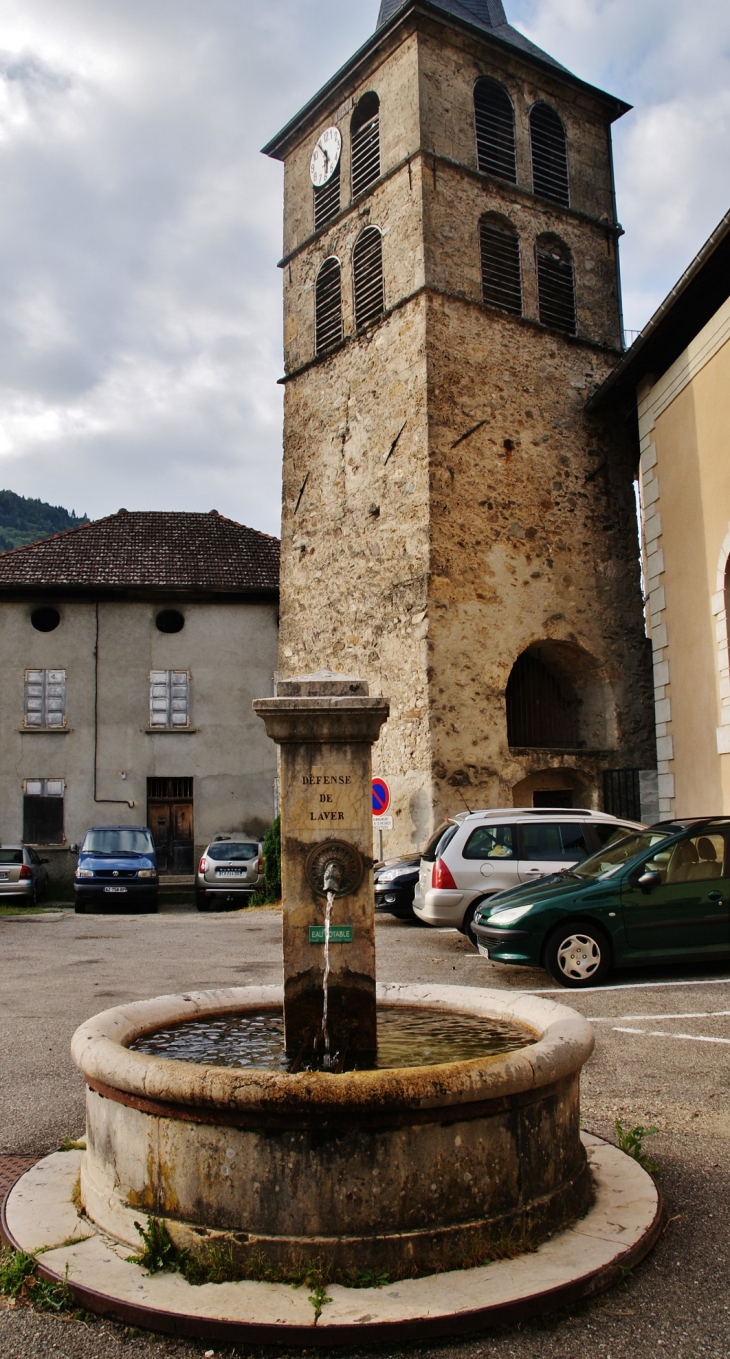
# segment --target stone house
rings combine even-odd
[[[662,817],[730,813],[730,656],[729,652],[730,572],[730,216],[729,212],[594,399],[593,408],[621,413],[634,429],[641,448],[641,486],[647,625],[653,649],[659,812]]]
[[[574,76],[509,26],[500,0],[383,0],[376,33],[264,150],[285,164],[284,256],[285,412],[280,673],[289,677],[330,667],[362,677],[391,700],[391,717],[374,752],[374,771],[391,781],[395,829],[385,844],[390,853],[418,847],[443,814],[474,806],[581,804],[638,816],[642,772],[654,769],[650,654],[644,628],[634,488],[637,455],[628,429],[610,410],[587,412],[586,402],[621,360],[623,342],[610,126],[628,106]]]
[[[0,837],[5,844],[23,841],[43,848],[56,878],[69,877],[75,861],[68,848],[93,824],[148,824],[154,832],[162,873],[191,873],[197,853],[215,833],[239,830],[261,834],[273,819],[277,753],[251,709],[252,699],[272,694],[277,658],[279,541],[217,514],[120,512],[0,556],[0,637],[4,661],[0,676],[0,726],[3,754],[0,770]]]

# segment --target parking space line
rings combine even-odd
[[[613,1032],[635,1035],[659,1037],[689,1041],[710,1043],[730,1045],[730,1038],[723,1038],[700,1035],[692,1035],[680,1033],[672,1033],[661,1031],[649,1031],[642,1029],[615,1026]]]
[[[652,989],[720,985],[730,985],[730,978],[719,979],[637,983],[579,988],[573,993],[577,996],[582,994],[599,993],[606,995],[616,991],[642,989]],[[572,988],[558,987],[524,990],[522,994],[549,995],[561,995],[565,997],[571,993]],[[506,990],[513,988],[502,988]]]
[[[638,1014],[604,1017],[590,1017],[588,1022],[595,1023],[614,1023],[617,1017],[624,1021],[639,1020],[670,1020],[688,1018],[723,1017],[730,1017],[730,1011],[703,1012],[685,1012],[673,1014]]]

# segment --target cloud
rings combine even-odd
[[[97,515],[119,508],[219,509],[268,532],[278,531],[281,445],[280,331],[281,169],[258,150],[374,30],[379,0],[244,0],[4,0],[0,62],[0,484]],[[727,208],[730,161],[730,10],[718,0],[694,0],[691,18],[676,0],[506,0],[510,20],[578,74],[627,98],[636,108],[615,130],[619,209],[627,232],[622,253],[628,327],[642,325]]]

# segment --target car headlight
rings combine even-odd
[[[143,870],[138,870],[137,877],[149,879],[157,877],[156,871],[151,869],[141,869]]]
[[[527,913],[533,909],[533,903],[512,908],[494,909],[488,917],[488,922],[500,925],[512,924],[524,917]]]
[[[76,878],[93,878],[94,876],[93,870],[86,869],[82,868],[76,868]]]
[[[376,880],[377,883],[384,883],[391,882],[400,876],[401,876],[402,870],[398,868],[394,868],[392,869],[386,870],[378,874]]]

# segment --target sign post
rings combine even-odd
[[[383,861],[383,829],[392,829],[392,818],[384,816],[390,805],[391,796],[388,783],[382,778],[377,777],[372,780],[372,806],[374,823],[378,831],[378,855],[379,861]]]

